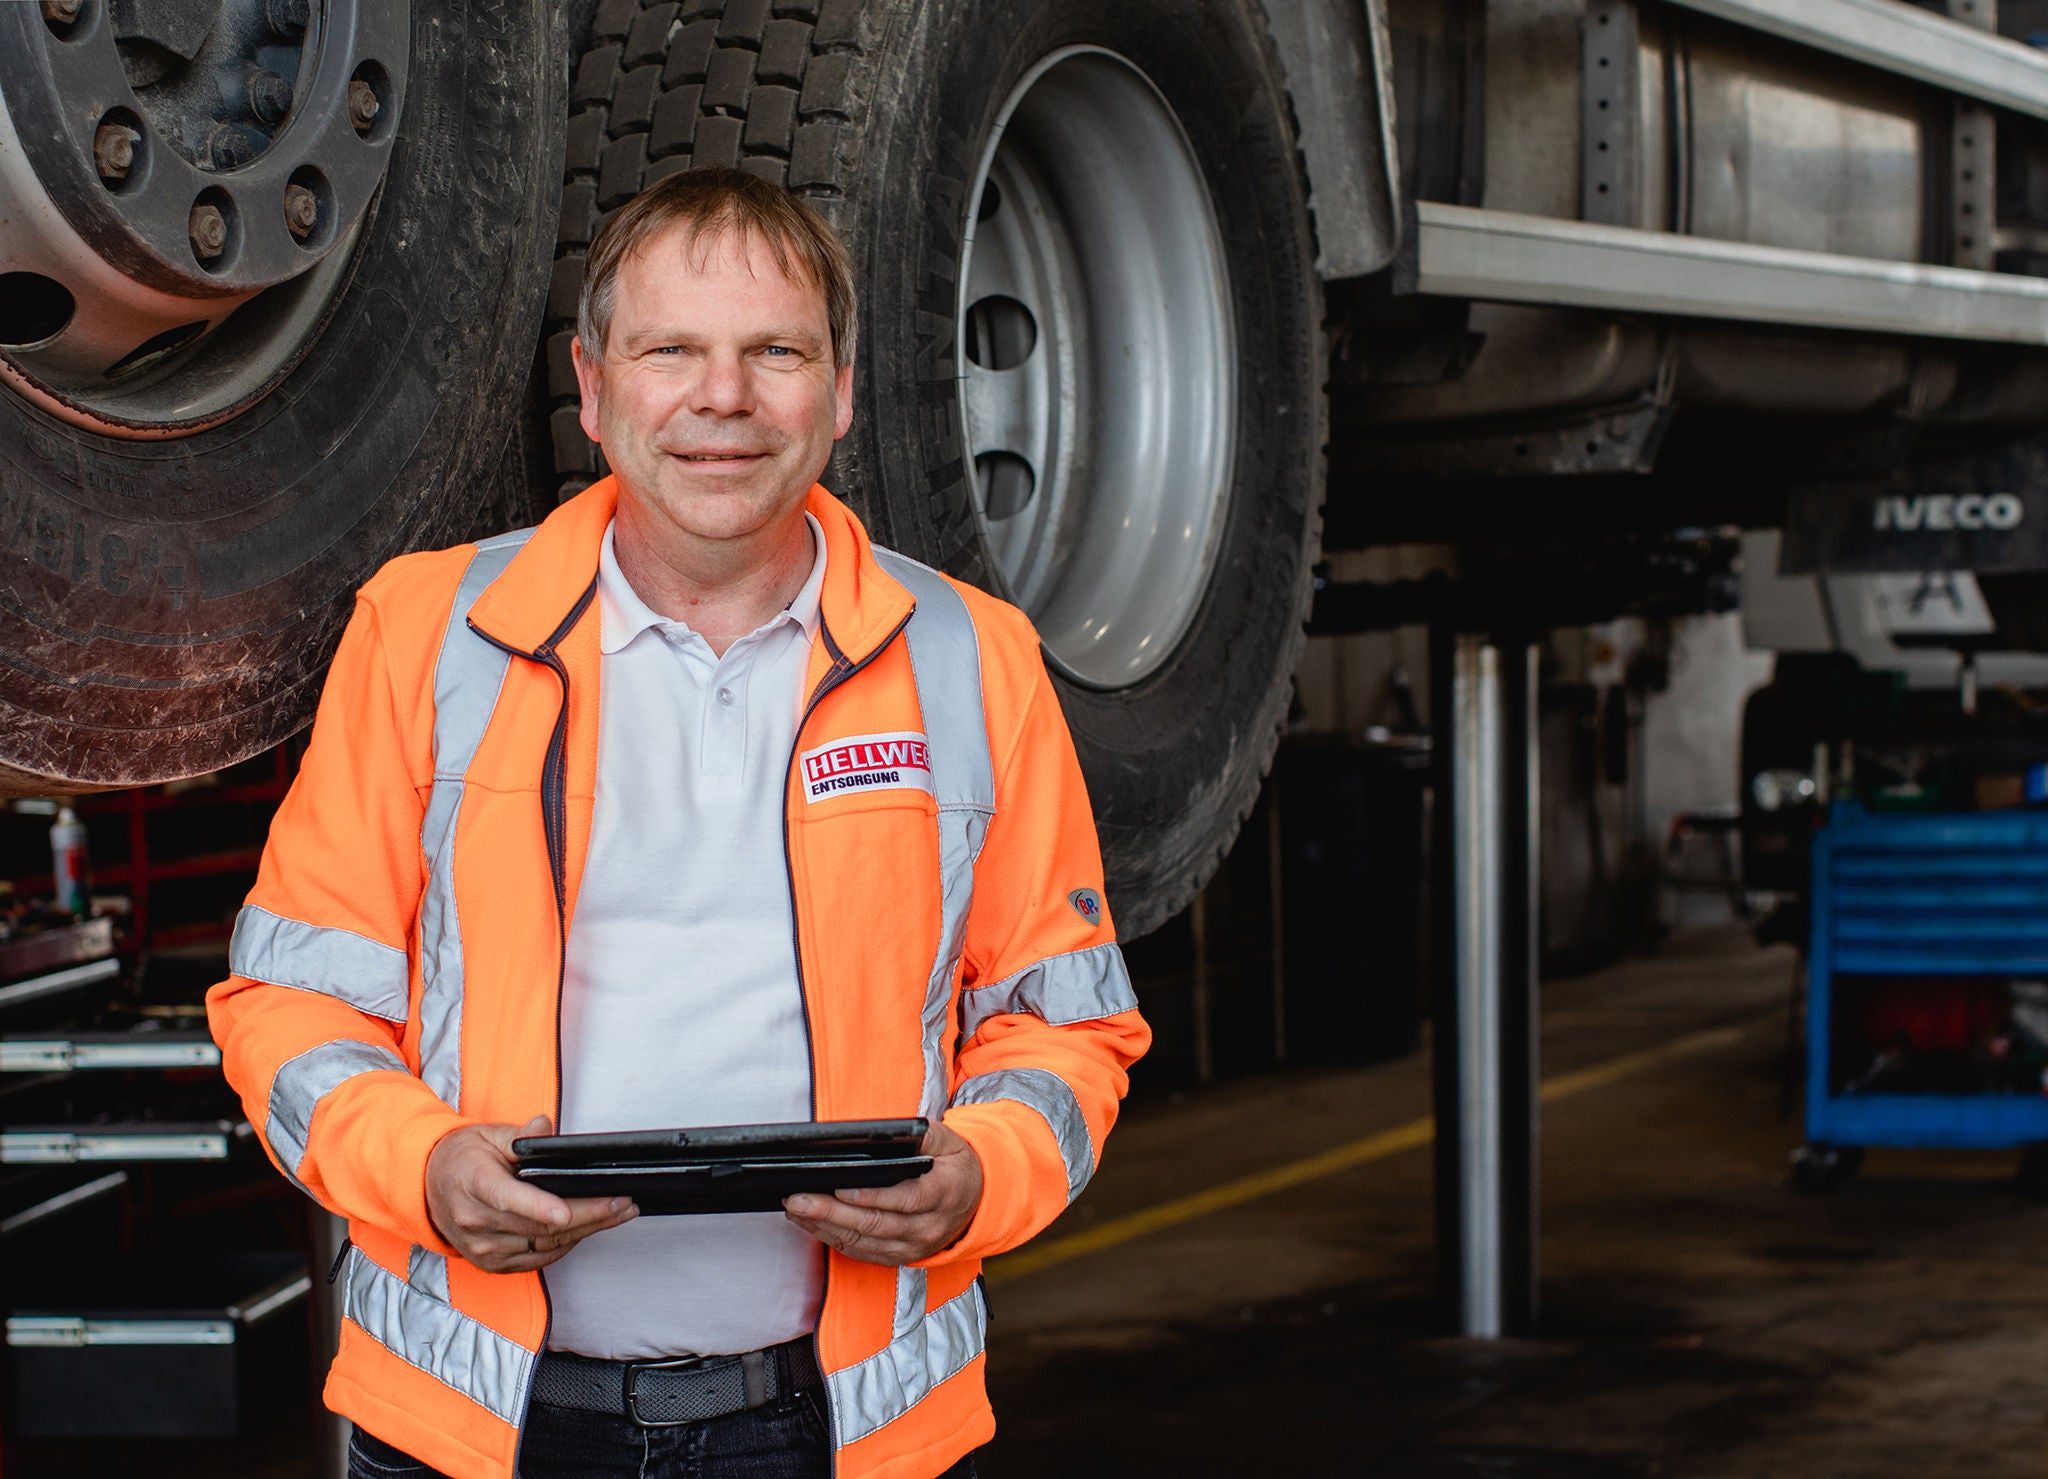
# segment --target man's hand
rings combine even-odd
[[[445,1135],[432,1150],[425,1173],[428,1210],[436,1229],[468,1261],[489,1273],[528,1272],[549,1265],[586,1237],[637,1217],[638,1209],[628,1198],[560,1198],[516,1179],[511,1145],[516,1138],[551,1134],[551,1122],[543,1114],[519,1128],[508,1124],[469,1125]]]
[[[904,1265],[928,1257],[953,1243],[971,1220],[982,1196],[983,1172],[977,1155],[963,1138],[940,1123],[930,1128],[920,1149],[934,1160],[927,1174],[887,1187],[842,1190],[831,1196],[803,1193],[784,1200],[786,1216],[807,1233],[852,1258],[883,1265]]]

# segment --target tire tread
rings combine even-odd
[[[655,107],[650,138],[650,157],[660,159],[689,150],[695,131],[702,88],[700,84],[690,84],[670,90],[660,98]]]
[[[660,81],[660,67],[651,65],[643,65],[623,73],[614,92],[607,124],[607,131],[611,137],[618,138],[630,133],[647,131],[650,126]]]
[[[700,167],[711,166],[737,168],[741,162],[741,142],[745,119],[726,116],[700,118],[697,125],[692,152],[693,164]]]
[[[771,0],[727,0],[718,35],[721,44],[730,43],[749,44],[757,50],[761,44],[764,31],[771,18]]]
[[[1125,938],[1143,935],[1184,911],[1223,865],[1252,814],[1271,774],[1297,687],[1313,599],[1313,582],[1305,581],[1296,589],[1288,638],[1275,666],[1291,676],[1284,685],[1277,685],[1243,743],[1257,745],[1258,764],[1242,773],[1228,808],[1232,821],[1205,859],[1183,867],[1176,876],[1157,880],[1142,910],[1118,914],[1119,934]],[[1285,95],[1289,129],[1294,142],[1294,162],[1307,210],[1311,245],[1316,237],[1306,157],[1302,149],[1299,116],[1291,95]],[[1329,443],[1329,384],[1325,378],[1317,401],[1314,456],[1326,466]],[[1307,566],[1312,568],[1320,554],[1324,512],[1320,499],[1306,511]],[[1330,362],[1329,332],[1319,315],[1311,331],[1315,339],[1313,362],[1327,367]],[[1278,71],[1277,56],[1269,62]],[[1267,50],[1274,49],[1268,32]]]
[[[779,19],[771,22],[766,29],[755,71],[756,77],[767,82],[801,83],[809,55],[811,27],[800,20]]]
[[[849,93],[849,82],[856,57],[843,51],[815,56],[808,65],[800,103],[801,110],[807,118],[826,112],[845,117]]]
[[[649,140],[646,133],[633,133],[608,144],[603,153],[598,186],[598,205],[607,211],[623,204],[642,189],[648,156]]]
[[[666,87],[688,82],[703,82],[716,42],[716,20],[700,19],[686,25],[671,38],[667,51],[662,80]]]
[[[823,48],[857,44],[864,0],[823,0],[818,12],[813,39],[814,48]]]
[[[708,67],[700,104],[705,110],[726,110],[742,114],[747,110],[755,79],[756,53],[743,48],[723,46],[713,54]]]
[[[559,243],[564,246],[587,248],[595,236],[599,219],[596,182],[586,176],[577,176],[563,188],[558,236]]]
[[[662,62],[666,59],[670,34],[681,13],[681,4],[670,3],[653,6],[642,12],[632,25],[624,44],[622,56],[623,65],[633,67]]]
[[[591,104],[608,103],[613,91],[623,49],[618,43],[594,48],[585,54],[578,66],[569,98],[572,109]]]
[[[867,55],[863,42],[864,0],[602,0],[592,29],[593,44],[575,70],[566,143],[562,216],[549,295],[545,363],[559,497],[569,497],[596,476],[602,460],[581,432],[570,352],[584,260],[607,214],[655,181],[691,167],[716,164],[739,168],[806,195],[830,213],[854,145],[850,122],[857,75]]]
[[[749,152],[760,151],[786,160],[792,148],[796,122],[799,93],[793,88],[764,86],[754,90],[746,115],[746,128],[742,138],[743,145]]]
[[[566,129],[565,154],[568,159],[579,163],[568,171],[568,178],[571,182],[581,175],[593,175],[607,135],[607,108],[601,105],[593,105],[571,115]],[[579,167],[580,161],[591,161],[588,168]]]
[[[640,9],[639,0],[601,0],[593,20],[592,41],[599,42],[608,40],[621,41],[627,36]]]

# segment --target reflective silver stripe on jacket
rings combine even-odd
[[[937,1386],[966,1367],[985,1347],[987,1312],[978,1282],[940,1307],[918,1318],[907,1332],[894,1338],[882,1352],[826,1377],[836,1443],[842,1447],[855,1443],[907,1413]]]
[[[406,953],[350,930],[310,925],[252,905],[240,909],[230,943],[229,968],[233,974],[254,980],[329,995],[363,1012],[395,1023],[407,1020],[409,965]]]
[[[960,1006],[960,1040],[965,1043],[991,1016],[1027,1012],[1054,1026],[1096,1020],[1139,1007],[1120,950],[1113,941],[1098,946],[1044,958],[998,982],[962,990]]]
[[[921,712],[936,804],[941,924],[920,1018],[925,1072],[919,1113],[935,1123],[945,1111],[950,1077],[942,1046],[973,893],[973,873],[995,806],[993,768],[984,707],[978,634],[963,598],[934,571],[891,551],[875,549],[877,562],[908,590],[917,604],[904,635]],[[827,1379],[834,1431],[840,1446],[857,1441],[909,1411],[935,1387],[965,1366],[982,1349],[986,1314],[977,1288],[926,1314],[927,1276],[922,1268],[898,1267],[890,1343],[881,1353]]]
[[[1013,1068],[977,1075],[964,1081],[952,1097],[952,1104],[963,1105],[1007,1100],[1023,1104],[1041,1113],[1054,1132],[1067,1171],[1069,1204],[1080,1193],[1094,1173],[1096,1158],[1089,1130],[1073,1089],[1060,1077],[1047,1069]]]
[[[521,1423],[534,1352],[391,1274],[357,1248],[350,1247],[344,1302],[344,1317],[401,1360],[429,1374],[509,1424]]]
[[[905,586],[918,604],[905,633],[925,731],[937,810],[940,876],[941,928],[922,1015],[925,1082],[920,1114],[936,1123],[946,1106],[949,1074],[941,1046],[973,894],[973,871],[995,808],[993,768],[984,707],[978,637],[964,599],[935,572],[896,553],[878,548],[874,553],[885,570]]]
[[[346,1081],[362,1073],[391,1070],[411,1075],[407,1065],[394,1050],[351,1039],[337,1039],[317,1045],[286,1062],[274,1077],[268,1100],[264,1137],[295,1184],[305,1191],[299,1172],[305,1156],[310,1123],[320,1102]]]
[[[448,1282],[446,1256],[416,1244],[411,1247],[408,1258],[407,1284],[445,1304],[451,1301]]]
[[[433,783],[422,826],[422,848],[430,873],[421,906],[419,936],[422,977],[420,1057],[422,1078],[451,1109],[459,1108],[461,1082],[460,1045],[464,976],[464,956],[454,883],[453,844],[466,773],[483,738],[510,663],[510,655],[477,635],[467,624],[469,610],[532,534],[530,528],[481,541],[458,587],[436,665],[434,682]]]

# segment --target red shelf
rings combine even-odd
[[[80,798],[73,808],[83,813],[98,814],[120,814],[138,810],[153,812],[210,805],[282,800],[289,786],[288,780],[268,780],[232,787],[198,787],[167,793],[159,789],[145,789],[128,792],[118,792]]]
[[[268,776],[225,785],[188,787],[169,792],[162,786],[104,793],[78,798],[70,804],[82,814],[98,818],[126,818],[127,858],[100,863],[91,869],[94,888],[127,892],[131,908],[126,930],[130,949],[145,952],[155,946],[226,938],[226,930],[217,920],[183,921],[158,929],[151,920],[151,891],[155,883],[255,872],[261,860],[261,846],[245,846],[159,859],[152,850],[151,819],[205,808],[236,805],[274,807],[286,794],[296,769],[298,746],[286,744],[270,752]],[[17,887],[27,893],[50,893],[54,880],[47,874],[16,879]]]

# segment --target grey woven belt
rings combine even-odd
[[[662,1427],[726,1416],[823,1384],[811,1338],[807,1337],[743,1355],[680,1358],[663,1361],[614,1362],[559,1352],[544,1352],[538,1363],[532,1399],[551,1405],[619,1415],[642,1427]]]

